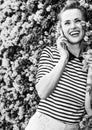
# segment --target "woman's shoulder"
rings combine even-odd
[[[58,51],[56,46],[46,46],[43,50],[43,51],[47,51],[51,53],[55,52],[59,52]]]
[[[47,46],[42,50],[42,54],[48,55],[50,58],[54,58],[52,57],[57,53],[58,53],[57,47],[55,46]]]

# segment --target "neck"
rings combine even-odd
[[[78,44],[72,45],[74,44],[67,44],[69,45],[68,48],[71,53],[77,57],[79,57],[80,53],[80,45]]]

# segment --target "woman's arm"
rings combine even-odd
[[[92,116],[92,114],[91,101],[92,100],[91,97],[92,97],[90,93],[90,89],[92,91],[90,88],[90,86],[87,86],[87,89],[85,99],[85,108],[88,115],[88,116]]]
[[[91,100],[92,96],[92,49],[91,49],[87,51],[87,53],[84,58],[85,58],[86,62],[88,66],[88,70],[87,81],[86,91],[85,102],[85,108],[87,112],[88,115],[91,116],[92,116],[92,105],[91,107],[92,103],[91,104],[92,98]]]
[[[61,58],[55,67],[54,67],[50,73],[48,73],[40,79],[41,80],[37,83],[36,87],[38,94],[41,99],[43,99],[47,98],[50,93],[55,89],[57,82],[58,82],[61,75],[64,70],[65,66],[67,62],[67,61],[66,57],[62,57],[64,58]]]
[[[59,50],[58,48],[60,55],[61,56],[59,61],[53,69],[48,73],[42,77],[39,81],[36,86],[37,91],[40,98],[43,99],[47,98],[51,92],[55,89],[57,82],[58,84],[59,79],[63,72],[66,64],[68,60],[68,53],[66,49],[60,45],[60,42],[58,42],[58,44]]]

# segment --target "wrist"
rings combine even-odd
[[[87,82],[86,88],[86,92],[87,92],[91,93],[92,89],[92,84],[88,83]]]
[[[91,83],[87,83],[86,86],[92,87],[92,84]]]
[[[68,62],[68,56],[64,56],[60,58],[60,62],[63,63],[63,62],[66,63]]]

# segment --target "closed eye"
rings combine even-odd
[[[79,19],[75,19],[75,23],[80,23],[82,21]]]
[[[66,22],[63,24],[68,25],[70,24],[70,21],[64,21]]]

